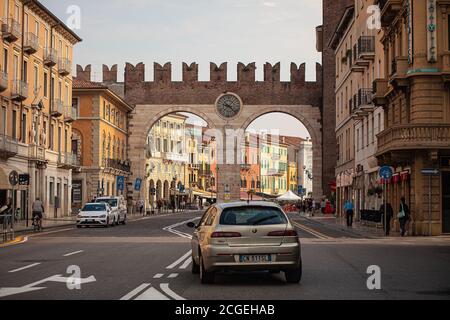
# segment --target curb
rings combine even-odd
[[[5,243],[1,243],[0,246],[0,248],[3,248],[19,244],[25,242],[27,239],[27,237],[22,236],[18,236],[20,237],[17,237],[13,240]]]

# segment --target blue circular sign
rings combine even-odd
[[[388,166],[384,166],[380,168],[379,172],[379,176],[384,179],[387,180],[391,179],[393,175],[393,171],[391,167]]]

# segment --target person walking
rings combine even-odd
[[[354,206],[351,200],[347,200],[347,201],[344,206],[344,210],[346,215],[347,225],[347,227],[352,227],[353,223],[354,210]]]
[[[394,213],[393,209],[390,203],[387,203],[386,206],[386,219],[384,218],[385,210],[384,203],[383,203],[380,208],[380,213],[382,218],[383,228],[384,231],[386,236],[390,236],[391,221],[393,217]]]
[[[407,223],[410,219],[410,211],[408,206],[406,203],[405,197],[402,197],[401,200],[400,206],[400,210],[397,217],[398,217],[400,224],[401,235],[403,238],[406,234],[407,236],[407,231],[406,227]]]

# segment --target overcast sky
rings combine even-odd
[[[92,64],[94,81],[101,81],[101,67],[103,63],[110,65],[119,64],[119,79],[123,80],[123,70],[125,62],[133,63],[144,62],[146,66],[146,80],[153,80],[153,62],[172,62],[173,80],[181,80],[181,62],[199,62],[200,81],[209,81],[209,62],[228,62],[229,80],[236,80],[236,62],[250,63],[255,61],[257,65],[256,80],[263,80],[263,64],[281,62],[282,70],[281,74],[282,80],[289,80],[289,72],[290,62],[306,63],[307,80],[315,80],[315,63],[320,61],[320,55],[315,50],[315,29],[322,21],[321,1],[313,0],[98,0],[40,0],[44,4],[66,23],[69,17],[67,10],[73,4],[81,9],[81,28],[76,31],[84,41],[75,47],[74,63],[83,65]]]

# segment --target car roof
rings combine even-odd
[[[106,203],[100,202],[102,203],[95,202],[97,203],[87,203],[83,206],[92,205],[106,205]]]
[[[230,208],[244,207],[248,206],[249,207],[266,207],[282,209],[281,208],[278,204],[272,202],[258,201],[237,201],[239,202],[235,202],[216,204],[216,207],[222,210]]]

